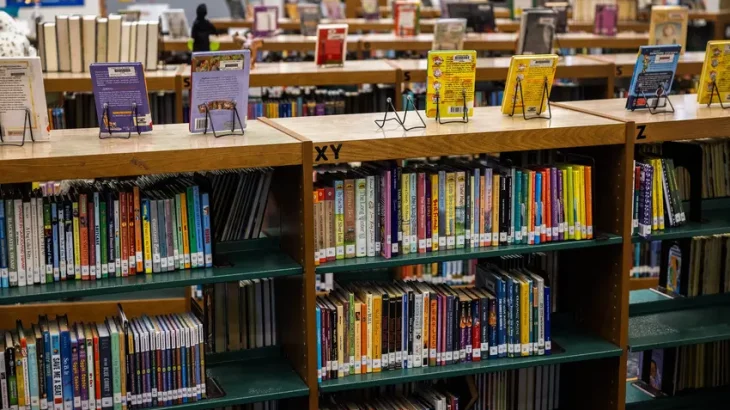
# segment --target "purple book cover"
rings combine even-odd
[[[115,132],[121,133],[126,132],[143,132],[152,130],[152,122],[143,66],[137,62],[128,63],[95,63],[90,65],[90,70],[98,120],[102,133]],[[136,103],[136,116],[134,117],[133,107]],[[108,110],[104,110],[104,104],[108,105]]]
[[[190,119],[190,132],[201,133],[206,130],[206,124],[208,130],[227,131],[234,129],[245,129],[246,116],[248,112],[248,98],[250,63],[250,50],[238,50],[234,51],[208,52],[193,53],[192,61]],[[210,120],[206,122],[206,110],[209,114]],[[235,116],[234,108],[238,113],[238,117]]]
[[[607,4],[596,4],[595,14],[594,31],[595,34],[604,35],[615,36],[617,33],[618,7],[617,5]]]
[[[84,410],[88,409],[88,401],[89,397],[88,386],[88,368],[86,346],[86,341],[82,326],[77,325],[77,334],[79,370],[81,404],[81,408]]]
[[[275,34],[278,28],[278,8],[275,6],[255,6],[253,11],[254,17],[253,30],[253,34],[258,37],[267,37]]]

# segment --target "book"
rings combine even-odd
[[[485,1],[473,1],[468,2],[451,2],[447,3],[449,18],[461,18],[466,19],[467,30],[471,32],[479,33],[496,32],[496,26],[493,5]]]
[[[49,72],[55,72],[59,71],[56,25],[55,23],[44,23],[43,28],[45,46],[44,46],[46,69]]]
[[[82,31],[81,18],[78,16],[70,16],[68,20],[69,32],[70,60],[70,71],[74,73],[79,73],[83,71],[82,40]]]
[[[99,63],[107,62],[108,52],[107,50],[108,46],[108,19],[103,17],[97,17],[96,20],[96,53],[95,62],[101,62]]]
[[[379,4],[377,0],[361,0],[360,3],[362,10],[362,16],[367,20],[376,20],[380,18]]]
[[[56,29],[56,38],[58,50],[59,71],[64,72],[71,72],[71,48],[69,28],[69,16],[65,15],[59,15],[55,17]]]
[[[147,49],[148,43],[147,39],[148,31],[147,25],[148,27],[149,22],[144,21],[136,22],[135,29],[136,27],[134,38],[136,39],[135,52],[136,58],[132,60],[131,56],[129,60],[141,63],[146,65],[147,61]]]
[[[639,52],[630,84],[626,105],[627,109],[645,108],[649,107],[654,108],[666,106],[666,97],[671,90],[681,50],[679,43],[674,45],[650,46],[641,46]]]
[[[399,0],[394,2],[393,3],[393,13],[395,32],[396,36],[414,36],[420,33],[420,1],[404,0]]]
[[[83,71],[88,72],[91,64],[96,62],[96,16],[82,16],[82,29],[83,51]]]
[[[559,1],[557,2],[546,2],[544,6],[552,10],[557,14],[556,27],[556,33],[566,33],[568,30],[568,12],[572,10],[570,3],[566,2]]]
[[[320,3],[322,11],[322,16],[328,19],[333,20],[340,20],[345,18],[344,5],[338,0],[324,0]]]
[[[116,62],[120,62],[121,50],[121,45],[122,41],[121,37],[122,33],[122,17],[117,14],[110,14],[107,19],[107,57],[105,61],[111,63]]]
[[[512,56],[505,89],[505,96],[502,102],[502,114],[513,114],[540,115],[547,106],[548,101],[558,63],[558,55],[531,55],[529,56]],[[516,89],[519,84],[521,92]]]
[[[246,50],[239,51],[209,52],[194,53],[192,59],[190,119],[190,132],[203,132],[209,130],[226,130],[245,129],[245,120],[247,111],[250,62],[250,51]],[[223,88],[220,84],[227,84]]]
[[[319,7],[315,4],[305,3],[301,3],[297,5],[300,23],[300,33],[305,36],[315,36],[317,32],[317,27],[320,21],[320,12]]]
[[[188,38],[190,35],[190,27],[184,9],[176,8],[178,9],[169,9],[162,11],[162,19],[164,20],[168,30],[168,35],[174,38]]]
[[[2,125],[2,137],[5,142],[18,143],[24,141],[30,141],[31,131],[35,141],[46,141],[50,139],[50,130],[45,93],[43,83],[40,57],[13,58],[7,57],[0,60],[0,75],[3,79],[0,83],[0,92],[15,97],[5,102],[0,110],[0,121]],[[30,124],[27,120],[27,113],[30,117]]]
[[[147,90],[142,63],[94,63],[90,68],[98,121],[99,121],[101,133],[128,132],[144,132],[152,130],[152,124]]]
[[[518,40],[517,54],[549,54],[552,52],[557,22],[557,14],[554,10],[548,9],[525,9],[521,16]]]
[[[613,36],[617,35],[618,11],[618,6],[613,4],[595,4],[594,34]]]
[[[699,103],[704,104],[710,104],[714,102],[721,102],[730,101],[730,90],[725,85],[725,79],[728,75],[728,64],[730,64],[730,42],[721,40],[717,41],[708,41],[706,48],[705,57],[699,81],[697,98]]]
[[[436,20],[434,27],[433,43],[431,49],[434,50],[459,50],[463,49],[463,45],[467,24],[467,20],[463,18],[450,18],[448,19],[440,19]]]
[[[672,45],[681,45],[681,53],[684,53],[686,46],[688,21],[689,15],[687,7],[681,6],[653,6],[651,10],[651,16],[649,32],[649,46]]]
[[[253,12],[253,28],[252,30],[255,36],[262,37],[267,37],[275,34],[278,29],[278,8],[274,6],[267,6],[263,5],[261,6],[255,6]]]
[[[153,71],[157,69],[158,61],[158,38],[160,26],[158,22],[155,21],[147,23],[147,32],[146,39],[147,43],[146,48],[146,59],[138,60],[142,62],[146,71]]]
[[[426,116],[432,118],[438,116],[442,118],[469,116],[473,115],[476,65],[476,51],[430,51],[427,58],[428,64],[427,92],[426,101]]]
[[[347,52],[347,42],[348,24],[319,24],[317,27],[317,37],[315,51],[315,64],[318,66],[339,66],[344,65]]]

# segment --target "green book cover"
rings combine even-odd
[[[179,257],[180,255],[178,246],[179,242],[177,234],[178,230],[178,224],[177,215],[178,215],[176,203],[176,199],[172,198],[170,205],[170,213],[171,223],[172,229],[171,234],[173,245],[173,255],[174,263],[173,265],[174,269],[179,269]]]
[[[515,170],[515,183],[514,188],[515,194],[513,198],[514,219],[513,221],[515,234],[514,241],[515,244],[522,244],[522,220],[524,212],[523,209],[523,200],[522,183],[523,175],[521,170]]]
[[[113,402],[114,410],[122,410],[121,389],[121,371],[119,338],[120,334],[113,320],[107,319],[107,324],[110,330],[111,350],[112,374],[112,380]]]
[[[100,215],[100,242],[101,256],[102,278],[106,278],[109,276],[108,265],[108,225],[107,206],[106,201],[100,201],[99,205],[100,209],[99,213]]]
[[[191,267],[195,268],[199,266],[199,263],[197,259],[197,242],[195,224],[195,216],[193,188],[189,186],[186,191],[186,196],[189,200],[187,202],[188,229],[189,235],[189,243],[191,259]]]

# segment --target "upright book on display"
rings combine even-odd
[[[278,8],[274,6],[256,6],[254,9],[254,15],[253,30],[254,35],[261,37],[267,37],[275,34],[278,28]]]
[[[315,36],[317,31],[317,27],[320,21],[320,11],[318,6],[314,4],[304,3],[298,5],[298,10],[300,22],[300,33],[305,36]]]
[[[430,118],[436,117],[438,112],[439,118],[459,118],[464,116],[465,108],[467,117],[473,115],[475,87],[476,59],[476,51],[470,50],[462,51],[429,51],[427,59],[427,78],[426,115]]]
[[[466,23],[468,31],[479,33],[492,32],[496,32],[496,26],[493,5],[485,1],[476,1],[472,2],[452,2],[448,3],[449,18],[461,18],[466,19]]]
[[[671,90],[681,50],[679,43],[674,45],[654,46],[641,46],[639,52],[631,80],[626,106],[627,109],[646,108],[659,108],[665,106],[667,96]]]
[[[30,141],[31,133],[35,141],[46,141],[50,139],[50,130],[40,57],[26,57],[24,58],[0,58],[0,93],[3,97],[3,102],[0,106],[0,120],[3,142],[13,142]],[[27,126],[26,112],[30,112],[30,127]]]
[[[595,7],[594,34],[613,36],[617,35],[618,6],[611,4],[597,4]]]
[[[507,78],[504,97],[502,103],[502,114],[510,114],[540,115],[547,107],[550,92],[559,60],[557,55],[523,55],[521,56],[512,56]],[[522,91],[517,90],[518,84]]]
[[[245,129],[246,116],[248,112],[248,98],[250,63],[250,50],[237,50],[235,51],[207,52],[193,53],[191,78],[190,131],[194,133],[200,133],[209,130],[221,131],[226,130]],[[234,110],[239,113],[236,117]]]
[[[552,51],[557,22],[557,14],[554,10],[548,9],[527,9],[522,13],[520,27],[517,54],[550,54]]]
[[[684,53],[686,44],[688,20],[688,9],[683,6],[653,6],[651,12],[650,33],[649,45],[681,45],[681,53]]]
[[[317,37],[315,53],[315,62],[317,66],[336,66],[343,65],[346,58],[348,25],[346,24],[320,24],[317,28]]]
[[[463,18],[449,18],[445,19],[438,19],[434,26],[434,33],[432,46],[432,50],[459,50],[463,49],[463,44],[467,26],[467,20]]]
[[[376,20],[380,18],[379,4],[378,0],[361,0],[362,13],[363,17],[367,20]]]
[[[395,1],[393,4],[393,12],[395,28],[395,32],[397,36],[413,36],[419,34],[420,30],[420,2],[409,0],[407,1]]]
[[[152,122],[144,71],[141,63],[134,62],[126,63],[95,63],[90,66],[92,84],[98,121],[102,133],[146,132],[152,130]]]
[[[702,104],[715,103],[721,102],[724,104],[730,102],[730,41],[724,40],[709,41],[706,48],[705,59],[702,70],[698,90],[698,102]]]

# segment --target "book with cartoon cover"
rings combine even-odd
[[[551,54],[544,54],[540,55],[522,55],[512,56],[505,88],[505,92],[502,102],[502,114],[522,114],[524,109],[526,115],[540,115],[547,107],[547,102],[554,78],[558,62],[558,56]],[[516,89],[518,83],[520,84],[521,91]],[[544,88],[547,83],[547,90]]]
[[[686,46],[688,19],[688,11],[687,7],[681,6],[653,6],[651,11],[650,34],[649,45],[673,45],[677,44],[681,46],[681,53],[684,53]]]
[[[666,97],[670,92],[675,75],[682,46],[678,45],[648,46],[641,46],[639,52],[631,81],[626,105],[627,109],[645,108],[649,107],[657,108],[666,106]]]
[[[476,71],[476,51],[471,50],[457,51],[429,51],[427,59],[428,70],[427,78],[426,117],[436,117],[437,111],[437,95],[438,97],[438,109],[440,118],[462,117],[465,105],[468,117],[473,115]]]
[[[711,97],[713,103],[723,102],[724,103],[730,102],[730,41],[724,40],[708,41],[706,48],[705,59],[702,70],[698,90],[698,102],[702,104],[709,104]],[[713,96],[713,83],[716,88]]]

